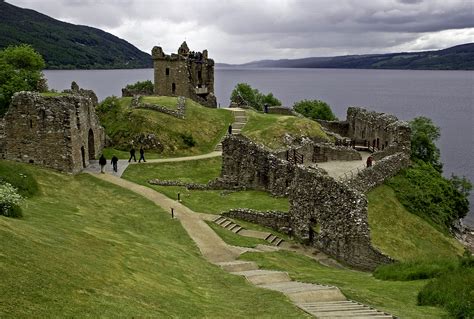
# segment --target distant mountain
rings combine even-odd
[[[43,55],[49,69],[86,69],[97,68],[101,69],[120,68],[147,68],[152,67],[152,60],[150,55],[141,51],[130,43],[111,34],[95,28],[66,23],[29,9],[25,9],[17,7],[0,0],[0,49],[13,45],[24,43],[31,44],[37,51]]]
[[[441,70],[474,70],[474,42],[436,51],[412,52],[382,54],[360,55],[354,55],[330,57],[314,57],[298,59],[266,60],[257,61],[233,66],[244,67],[265,67],[288,68],[337,68],[360,69],[418,69]]]

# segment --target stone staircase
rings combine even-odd
[[[292,281],[287,272],[280,271],[264,270],[259,269],[256,263],[249,261],[244,261],[237,260],[233,261],[217,263],[221,268],[233,274],[245,277],[250,282],[258,287],[276,291],[283,293],[299,307],[306,312],[318,318],[326,319],[333,318],[346,318],[361,319],[365,318],[369,319],[376,318],[395,318],[391,315],[377,310],[365,305],[346,299],[337,287],[332,286]]]
[[[258,231],[248,230],[239,225],[233,221],[223,216],[220,215],[214,219],[213,222],[222,227],[233,232],[242,236],[262,239],[277,247],[282,247],[286,245],[285,240],[271,233]]]
[[[232,124],[232,134],[240,134],[241,130],[245,125],[247,121],[245,110],[241,109],[235,109],[229,108],[228,110],[232,111],[234,114],[234,121]],[[220,141],[216,146],[214,150],[215,151],[222,151],[222,144]]]

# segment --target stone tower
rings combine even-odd
[[[208,51],[198,52],[190,51],[185,41],[178,50],[177,54],[166,55],[163,51],[161,47],[154,47],[152,51],[152,56],[154,63],[154,86],[155,94],[169,96],[182,96],[190,98],[199,103],[209,107],[217,107],[216,98],[214,94],[214,61],[208,58]]]

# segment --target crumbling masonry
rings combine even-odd
[[[14,95],[9,109],[4,118],[3,138],[0,128],[0,156],[5,159],[37,164],[70,173],[78,173],[89,164],[89,160],[96,159],[101,152],[104,144],[105,136],[104,130],[100,125],[95,110],[97,99],[92,91],[79,89],[73,85],[72,90],[66,91],[63,95],[46,97],[34,92],[19,92]]]
[[[321,169],[302,165],[289,161],[240,135],[228,136],[223,142],[223,161],[220,182],[230,188],[244,187],[265,190],[277,196],[288,196],[290,201],[289,222],[288,227],[295,237],[348,264],[358,268],[371,270],[380,264],[392,262],[391,258],[383,254],[371,245],[367,211],[367,199],[364,193],[383,182],[387,178],[394,175],[401,169],[409,165],[410,145],[410,131],[407,125],[393,117],[352,107],[348,112],[348,121],[341,123],[327,123],[326,128],[330,126],[339,128],[339,133],[362,139],[363,137],[379,143],[380,151],[373,154],[379,156],[375,165],[362,171],[351,180],[338,181],[328,175]],[[385,146],[381,149],[382,140]]]
[[[214,91],[214,61],[208,58],[208,54],[207,50],[200,52],[194,52],[190,51],[186,43],[185,41],[178,50],[177,54],[166,55],[160,47],[155,46],[152,50],[152,56],[154,63],[154,76],[155,94],[167,96],[182,96],[190,98],[195,101],[209,107],[216,107],[217,103]]]

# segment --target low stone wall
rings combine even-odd
[[[178,96],[177,109],[173,110],[166,107],[154,104],[143,103],[139,101],[141,97],[137,95],[132,98],[132,101],[130,107],[133,108],[148,109],[167,114],[176,117],[180,119],[184,119],[185,117],[185,113],[186,109],[185,104],[185,98],[181,96],[179,98]]]
[[[389,263],[394,261],[371,246],[370,233],[368,222],[366,197],[360,193],[326,175],[322,175],[317,171],[299,166],[296,170],[295,179],[290,194],[290,207],[291,225],[295,236],[316,247],[331,256],[357,268],[371,270],[380,264]]]
[[[372,167],[366,168],[359,172],[355,177],[345,183],[350,187],[360,192],[365,193],[377,186],[383,184],[384,181],[389,178],[396,175],[400,170],[409,166],[410,164],[410,159],[408,155],[400,152],[386,157],[379,161],[376,161]]]
[[[288,212],[274,211],[260,211],[249,209],[237,208],[239,209],[233,209],[226,212],[222,212],[221,215],[232,218],[234,218],[254,223],[266,227],[270,228],[283,233],[289,233],[291,228],[290,221],[290,216]]]
[[[340,161],[346,161],[361,160],[362,158],[359,152],[354,149],[348,147],[342,146],[337,146],[333,144],[327,143],[314,144],[314,148],[312,156],[312,162]]]
[[[271,114],[278,114],[294,116],[294,112],[293,109],[289,107],[279,106],[272,106],[268,108],[268,113]]]
[[[150,90],[144,89],[132,89],[128,88],[124,87],[126,88],[122,88],[122,97],[132,97],[137,95],[144,96],[149,96],[154,94],[153,89],[152,87]]]

